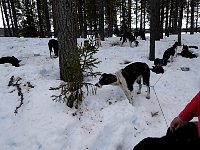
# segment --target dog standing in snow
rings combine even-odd
[[[99,48],[101,45],[101,37],[98,32],[97,34],[96,32],[95,37],[95,45]]]
[[[147,93],[146,98],[149,99],[150,99],[150,88],[149,84],[150,80],[150,70],[149,66],[145,63],[141,62],[136,62],[131,64],[120,70],[114,74],[105,74],[107,73],[102,74],[100,78],[99,77],[99,82],[94,85],[101,88],[103,85],[112,85],[119,86],[124,92],[126,96],[129,101],[129,103],[133,105],[133,85],[135,82],[135,81],[139,84],[139,88],[137,94],[140,94],[141,92],[142,85],[141,82],[141,78],[143,79],[143,83],[147,86]]]
[[[55,39],[50,39],[48,43],[48,45],[50,53],[50,58],[51,56],[51,54],[54,50],[55,57],[58,57],[58,41]]]

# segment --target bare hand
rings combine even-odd
[[[175,117],[172,121],[170,125],[170,129],[172,132],[176,130],[186,124],[186,122],[182,121],[179,117]]]

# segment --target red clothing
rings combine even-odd
[[[196,96],[192,99],[190,103],[188,103],[184,109],[179,115],[180,119],[184,121],[185,122],[187,122],[193,119],[193,117],[198,117],[198,125],[199,139],[200,137],[200,91],[199,91]]]

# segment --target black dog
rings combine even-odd
[[[183,45],[183,47],[181,53],[176,53],[178,54],[182,56],[182,57],[191,58],[197,58],[197,55],[192,53],[193,52],[190,52],[188,48],[190,48],[186,45]]]
[[[145,33],[146,32],[139,30],[141,31],[135,31],[134,34],[136,40],[139,35],[142,40],[146,40]]]
[[[157,73],[155,74],[164,73],[164,70],[162,66],[158,65],[156,66],[151,66],[154,68],[150,68],[151,71]]]
[[[166,135],[160,138],[156,137],[148,137],[139,142],[133,149],[134,150],[174,150],[182,150],[197,149],[194,147],[199,147],[200,145],[200,141],[198,137],[198,128],[196,124],[192,122],[190,122],[188,123],[177,130],[173,132],[172,133],[168,127],[168,129]]]
[[[6,56],[8,57],[4,57],[0,58],[0,64],[9,63],[16,67],[17,67],[21,66],[18,64],[22,61],[20,59],[19,61],[16,57],[12,56],[13,57],[10,56]]]
[[[50,53],[50,57],[51,57],[51,53],[54,49],[54,53],[57,58],[58,56],[58,41],[54,39],[50,39],[48,43],[48,45]],[[52,49],[53,49],[53,50],[52,51]]]
[[[181,45],[180,44],[179,42],[175,42],[172,47],[169,48],[164,52],[163,57],[164,58],[162,58],[165,64],[167,64],[167,63],[169,60],[171,56],[171,62],[173,62],[174,55],[175,55],[177,50],[177,46]]]
[[[167,65],[167,61],[165,61],[162,59],[156,58],[154,61],[154,65],[157,66],[166,66]]]
[[[139,85],[139,89],[137,93],[140,94],[141,92],[142,85],[141,82],[141,78],[143,78],[143,82],[147,87],[147,93],[146,98],[149,99],[150,99],[150,88],[149,84],[150,76],[150,71],[149,67],[146,63],[140,62],[136,62],[131,64],[120,70],[114,74],[105,74],[107,73],[102,74],[100,78],[98,83],[94,84],[96,85],[94,86],[101,87],[104,85],[112,85],[119,86],[124,92],[129,101],[129,103],[133,105],[133,92],[132,94],[133,89],[133,85],[135,82],[136,81]]]
[[[127,41],[127,38],[129,40],[130,44],[130,46],[132,46],[132,42],[135,42],[135,46],[137,47],[139,42],[137,41],[136,40],[134,35],[130,32],[126,32],[121,36],[120,41],[122,40],[121,46],[122,44],[123,46],[123,43]]]

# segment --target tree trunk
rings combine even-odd
[[[166,14],[165,27],[165,36],[169,37],[169,28],[168,30],[169,26],[168,28],[169,23],[168,25],[169,16],[168,13],[169,15],[169,2],[170,1],[166,0]]]
[[[104,38],[104,0],[99,0],[99,31],[101,38],[102,41],[106,40]]]
[[[194,34],[194,0],[191,0],[191,5],[190,3],[191,7],[191,23],[190,30],[190,34]]]
[[[3,9],[2,4],[1,6],[0,4],[2,18],[3,22],[4,32],[4,36],[7,37],[8,35],[6,28],[5,19],[3,13]],[[1,4],[1,0],[0,3]]]
[[[158,11],[160,10],[159,0],[151,0],[150,7],[150,45],[149,60],[152,61],[155,59],[155,46],[156,32],[155,32],[158,28],[157,23],[158,13],[159,15]]]
[[[42,14],[41,0],[37,0],[37,10],[38,14],[39,26],[39,35],[42,39],[43,38],[45,37],[44,32],[43,18],[41,12]]]
[[[10,28],[9,19],[7,11],[6,3],[5,0],[2,0],[2,4],[4,12],[4,14],[7,26],[8,34],[8,36],[12,36],[12,33]]]
[[[136,11],[135,15],[136,13],[136,18],[135,22],[136,26],[136,30],[138,30],[138,25],[137,27],[138,21],[138,12],[137,14],[138,10],[138,0],[135,0],[136,6],[135,13]]]
[[[131,9],[132,1],[130,0],[128,0],[128,23],[127,21],[128,25],[128,27],[131,31]]]
[[[15,4],[13,0],[10,0],[11,4],[11,6],[13,17],[14,23],[14,27],[15,33],[14,31],[15,35],[15,36],[19,37],[19,32],[18,25],[17,21],[18,23],[17,18],[15,7]]]
[[[43,5],[44,9],[45,23],[46,27],[46,31],[45,35],[47,35],[49,37],[53,36],[51,34],[51,26],[49,17],[49,13],[47,0],[43,0],[44,7]]]
[[[178,42],[180,43],[179,47],[181,44],[181,30],[182,26],[183,12],[183,2],[178,2],[180,3],[179,6],[180,4],[179,12],[178,25]]]
[[[161,11],[160,24],[160,39],[163,39],[163,30],[164,16],[164,3],[165,5],[164,0],[162,0]]]
[[[190,1],[188,1],[187,6],[187,12],[186,25],[186,33],[187,33],[189,21],[189,13]]]
[[[54,11],[56,18],[56,22],[58,38],[59,48],[59,58],[60,76],[61,80],[68,82],[71,82],[76,80],[81,79],[82,74],[81,72],[80,65],[77,48],[77,39],[76,12],[76,1],[70,0],[64,0],[66,1],[60,0],[55,0],[55,6],[57,11],[55,13]],[[75,64],[78,64],[76,68],[71,69],[73,68]]]
[[[10,1],[9,0],[7,1],[9,14],[11,23],[12,31],[12,36],[15,36],[16,38],[14,25],[13,19],[12,15],[13,17],[11,9]]]

